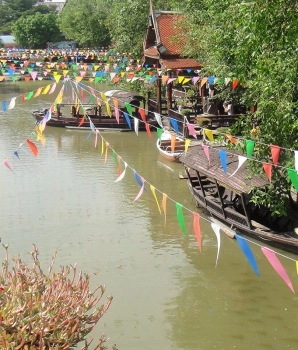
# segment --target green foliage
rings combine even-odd
[[[39,1],[37,0],[6,0],[4,1],[0,1],[0,28],[1,34],[11,34],[11,27],[13,23],[26,13],[26,11],[32,9],[33,5],[34,5]]]
[[[2,265],[2,271],[0,275],[0,341],[1,349],[68,349],[72,348],[86,337],[109,308],[112,299],[110,295],[102,306],[98,305],[105,291],[105,286],[98,286],[94,291],[90,291],[90,279],[88,275],[77,272],[76,266],[61,266],[58,272],[52,271],[56,256],[56,251],[46,275],[42,270],[38,258],[39,252],[35,245],[32,254],[33,266],[29,268],[28,264],[18,259],[14,259],[14,265],[9,270],[8,246],[2,245],[6,250],[6,258]],[[106,339],[102,336],[99,343],[95,349],[105,350]],[[87,342],[83,349],[87,349],[89,344]]]
[[[17,43],[24,47],[35,48],[45,48],[47,43],[48,42],[64,40],[62,36],[57,24],[57,13],[51,13],[44,15],[40,13],[37,13],[34,15],[26,17],[22,16],[12,27],[12,33],[15,37]]]
[[[109,8],[104,0],[69,0],[64,7],[59,16],[59,26],[65,35],[66,39],[70,39],[76,41],[80,47],[101,47],[110,45],[111,41],[109,31],[107,27],[108,13]]]

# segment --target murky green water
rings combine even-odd
[[[118,155],[122,157],[121,172],[124,168],[123,160],[128,164],[125,178],[116,184],[117,168],[111,149],[108,151],[107,162],[101,152],[101,141],[94,147],[94,135],[87,139],[88,131],[70,131],[63,129],[47,127],[44,132],[47,141],[44,147],[38,142],[39,155],[35,158],[30,153],[25,141],[35,129],[35,121],[29,112],[37,107],[51,104],[56,95],[44,95],[22,103],[21,96],[49,82],[0,83],[0,102],[17,97],[15,108],[5,113],[1,110],[0,153],[2,161],[7,158],[14,174],[3,165],[0,169],[0,234],[3,243],[8,243],[10,253],[27,259],[33,243],[38,246],[42,263],[47,266],[55,249],[59,249],[56,266],[77,263],[79,269],[90,274],[92,285],[106,284],[107,293],[115,296],[111,307],[92,333],[96,339],[103,331],[120,350],[142,349],[182,350],[199,349],[296,349],[298,340],[298,300],[269,264],[258,246],[251,244],[261,275],[258,279],[235,241],[222,234],[219,260],[216,269],[215,264],[217,249],[216,238],[208,222],[201,220],[201,227],[203,238],[203,252],[199,253],[192,228],[192,210],[196,210],[185,181],[179,180],[178,175],[183,172],[180,164],[166,163],[158,154],[155,146],[156,132],[150,140],[146,133],[102,133],[104,139]],[[134,200],[140,189],[134,177],[132,168],[154,187],[160,203],[162,197],[160,191],[170,196],[167,205],[167,222],[165,226],[147,182],[146,191],[138,201]],[[295,289],[298,290],[298,279],[293,261],[280,257],[281,261],[287,271]],[[181,203],[187,210],[183,209],[188,237],[184,238],[177,220],[175,202]],[[12,154],[16,149],[19,154],[20,160]]]

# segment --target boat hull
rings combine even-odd
[[[171,138],[171,134],[166,132],[164,132],[161,136],[161,138],[158,138],[156,145],[157,148],[159,153],[163,158],[167,160],[167,161],[180,163],[180,157],[183,152],[184,152],[185,148],[185,140],[178,137],[177,136],[175,141],[174,148],[172,151]]]

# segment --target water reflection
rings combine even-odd
[[[223,235],[218,265],[215,269],[217,249],[216,238],[207,221],[201,220],[203,250],[200,254],[192,229],[192,210],[196,210],[185,181],[177,178],[182,169],[180,164],[165,163],[155,149],[156,133],[150,140],[146,133],[103,133],[104,140],[122,157],[121,171],[124,170],[123,160],[129,165],[124,179],[118,183],[113,182],[119,174],[111,149],[106,162],[101,151],[101,138],[94,148],[94,134],[88,139],[88,131],[78,131],[47,127],[45,131],[46,143],[44,147],[38,144],[39,154],[37,158],[19,149],[20,159],[10,156],[16,148],[29,137],[36,126],[30,110],[52,101],[50,96],[42,95],[41,101],[33,99],[6,113],[0,112],[2,124],[0,143],[2,160],[8,157],[15,174],[2,166],[0,174],[0,201],[1,205],[0,222],[2,241],[10,244],[10,253],[26,258],[34,242],[40,248],[42,264],[47,265],[55,248],[59,248],[57,264],[78,264],[79,268],[91,275],[93,286],[103,282],[114,298],[111,308],[93,332],[93,336],[98,337],[103,330],[120,349],[175,349],[179,350],[198,349],[296,349],[298,317],[296,310],[297,299],[271,267],[257,246],[252,246],[262,278],[256,277],[235,241]],[[146,191],[138,201],[133,202],[140,189],[134,177],[132,168],[156,188],[157,197],[161,201],[161,191],[168,195],[166,226],[147,183]],[[0,100],[8,99],[36,88],[44,82],[0,84]],[[184,210],[187,238],[183,236],[177,220],[175,201],[191,211]],[[294,262],[285,259],[281,260],[296,290],[297,286]]]

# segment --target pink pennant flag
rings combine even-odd
[[[135,197],[134,202],[138,200],[141,196],[143,193],[144,189],[145,181],[143,177],[141,177],[142,185],[140,190],[137,196]]]
[[[169,78],[167,82],[167,84],[169,84],[177,79],[175,78]]]
[[[117,121],[118,125],[120,121],[120,119],[119,121],[120,115],[120,113],[118,108],[116,108],[114,109],[115,113],[115,117]]]
[[[200,216],[197,212],[193,212],[193,226],[195,234],[200,252],[202,251],[201,237],[200,226]]]
[[[209,150],[209,146],[202,144],[202,147],[207,158],[209,162],[210,165],[210,159]]]
[[[197,138],[196,131],[195,133],[195,128],[193,124],[187,123],[187,126],[190,134],[195,138]]]
[[[261,247],[262,252],[263,252],[267,259],[274,269],[280,276],[285,282],[294,294],[295,294],[292,284],[284,268],[276,256],[275,252],[273,250],[269,249],[266,247]]]
[[[12,169],[8,163],[8,162],[6,158],[3,162],[4,165],[10,170],[14,173]]]
[[[280,147],[275,145],[270,145],[272,159],[275,166],[276,165],[278,164],[278,162],[280,151]]]
[[[37,71],[34,71],[30,72],[30,74],[32,78],[33,81],[35,81],[38,73]]]
[[[200,78],[201,77],[193,77],[192,80],[194,85],[197,83]]]
[[[263,163],[263,167],[266,174],[268,178],[270,183],[271,183],[272,171],[272,164],[268,163]]]
[[[49,92],[49,94],[51,94],[55,91],[56,87],[56,85],[58,84],[54,83],[51,88]]]

